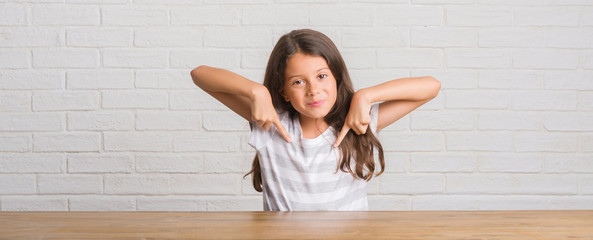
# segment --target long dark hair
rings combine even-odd
[[[323,120],[335,129],[336,138],[344,124],[354,92],[350,77],[343,59],[336,46],[325,34],[309,29],[293,30],[282,36],[274,48],[270,56],[265,73],[263,86],[266,86],[271,96],[273,105],[277,108],[288,112],[291,119],[298,116],[298,112],[294,109],[290,103],[285,101],[279,90],[284,88],[285,78],[285,71],[288,59],[297,52],[309,55],[319,56],[324,58],[336,80],[337,90],[337,98],[334,105]],[[377,149],[381,169],[376,175],[383,173],[385,167],[383,149],[381,144],[369,128],[365,134],[357,135],[351,131],[346,135],[340,146],[341,152],[341,159],[336,169],[351,173],[356,178],[370,180],[375,173],[375,164],[374,153]],[[252,164],[252,169],[245,176],[252,174],[253,185],[257,192],[262,192],[262,177],[257,153]],[[355,161],[354,168],[352,169],[351,159]]]

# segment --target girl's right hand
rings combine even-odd
[[[272,100],[269,91],[263,86],[254,90],[253,94],[253,98],[251,102],[251,109],[252,121],[255,121],[257,125],[267,131],[271,128],[272,125],[275,125],[279,132],[286,141],[290,143],[292,141],[290,136],[280,121],[277,113],[272,103]]]

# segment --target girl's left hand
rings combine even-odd
[[[338,147],[351,128],[357,135],[365,134],[369,126],[370,122],[370,117],[371,103],[370,99],[366,96],[361,91],[357,91],[352,98],[351,105],[344,124],[333,146],[334,147]]]

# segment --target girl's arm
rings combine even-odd
[[[258,126],[262,127],[266,130],[270,129],[271,125],[275,125],[283,137],[289,142],[291,141],[289,135],[281,123],[273,105],[270,94],[266,87],[250,80],[230,71],[206,66],[199,66],[191,71],[192,80],[196,85],[215,98],[248,121],[256,121]]]
[[[349,112],[344,125],[334,145],[336,148],[351,128],[357,134],[364,134],[370,123],[370,113],[371,104],[377,102],[382,102],[379,106],[379,112],[377,124],[377,132],[396,121],[415,109],[437,96],[440,89],[440,82],[431,77],[415,77],[413,78],[406,78],[394,80],[371,87],[359,90],[354,94]]]

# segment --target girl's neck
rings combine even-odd
[[[310,118],[300,115],[299,118],[300,125],[301,127],[302,137],[306,139],[313,139],[319,136],[320,135],[329,128],[329,126],[325,121],[323,118]]]

